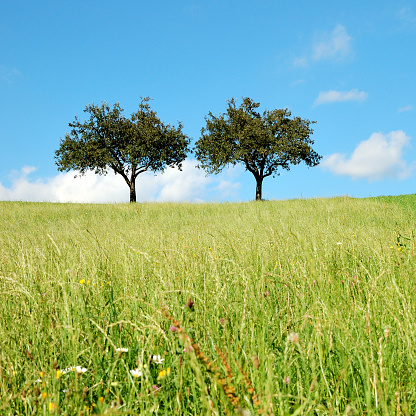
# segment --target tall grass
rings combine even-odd
[[[304,415],[416,415],[416,285],[415,242],[416,196],[392,198],[366,199],[339,198],[230,204],[151,204],[105,205],[49,204],[0,202],[0,414],[97,414],[221,415],[225,414]]]

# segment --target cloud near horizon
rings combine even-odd
[[[58,174],[54,177],[46,179],[31,180],[29,176],[37,169],[28,165],[19,170],[11,173],[11,187],[6,187],[0,183],[0,200],[43,202],[113,203],[129,202],[129,189],[122,177],[111,173],[105,176],[101,176],[89,171],[83,176],[75,178],[78,173],[74,171]],[[137,202],[202,202],[209,199],[219,200],[234,194],[240,186],[236,179],[237,172],[235,168],[226,169],[219,175],[207,177],[204,171],[196,168],[196,160],[185,160],[181,171],[169,167],[163,174],[155,174],[148,172],[141,174],[136,181]]]
[[[332,90],[325,92],[320,92],[318,96],[313,105],[316,106],[329,103],[343,102],[350,101],[356,101],[361,102],[368,98],[368,93],[361,91],[357,89],[353,89],[349,91],[340,91]]]
[[[342,175],[349,176],[353,179],[366,179],[370,182],[389,178],[399,179],[406,179],[411,175],[414,168],[414,164],[408,165],[402,157],[404,148],[410,144],[410,138],[401,130],[396,130],[385,135],[381,133],[373,133],[370,138],[359,143],[349,158],[346,154],[335,153],[324,158],[320,165],[323,168],[337,175]]]

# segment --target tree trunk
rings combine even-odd
[[[135,179],[132,179],[130,182],[130,203],[135,203],[136,201],[136,192]]]
[[[257,177],[256,178],[256,200],[262,200],[262,187],[263,177],[259,177],[261,176]]]

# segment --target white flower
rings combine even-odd
[[[80,366],[76,366],[74,367],[70,367],[63,370],[60,370],[60,374],[62,375],[67,373],[70,372],[84,373],[88,370],[85,368]]]
[[[162,364],[164,360],[165,359],[162,359],[160,355],[153,355],[152,357],[152,361],[157,364]]]
[[[335,244],[339,245],[342,245],[342,242],[338,242]]]
[[[136,369],[130,370],[130,374],[131,373],[133,377],[137,378],[141,377],[143,373],[137,368]]]
[[[116,348],[115,351],[118,352],[128,352],[128,348]]]

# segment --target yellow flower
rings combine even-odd
[[[157,380],[163,379],[166,376],[167,372],[166,370],[161,370],[159,373],[158,378],[157,376]]]
[[[166,370],[162,370],[160,371],[158,376],[157,379],[158,380],[165,378],[165,377],[170,375],[171,371],[170,367],[169,366]]]
[[[46,391],[45,393],[44,391],[42,394],[42,399],[46,399],[47,395]]]
[[[100,399],[98,399],[100,403],[103,403],[104,401],[104,399],[102,395],[101,397],[98,398]]]
[[[56,372],[56,378],[59,379],[61,375],[61,370],[58,369]]]
[[[81,279],[79,282],[81,285],[85,283],[85,279]]]
[[[48,406],[49,410],[49,411],[53,411],[56,407],[56,405],[52,402],[50,402]]]

